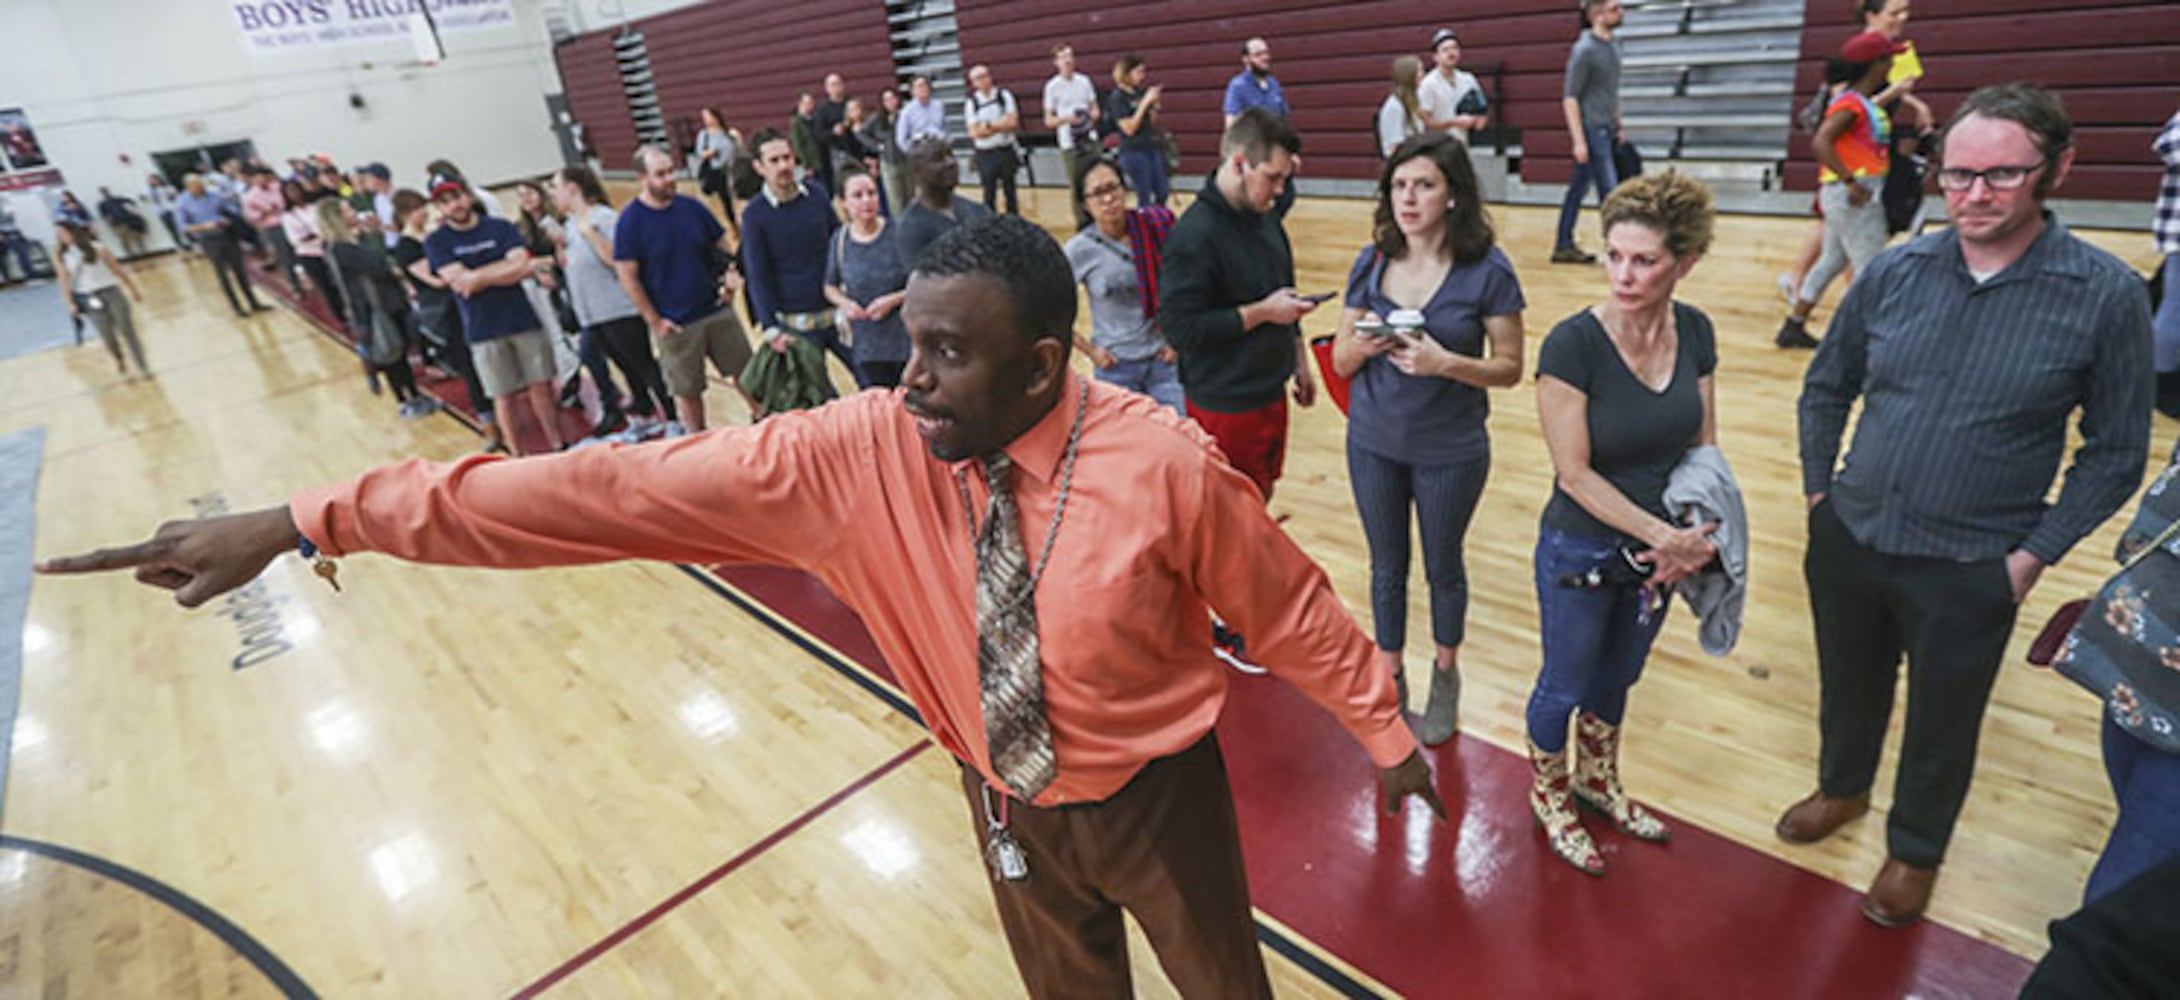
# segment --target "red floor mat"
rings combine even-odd
[[[1859,914],[1859,892],[1680,821],[1668,846],[1636,843],[1591,821],[1610,869],[1604,879],[1583,875],[1551,856],[1528,811],[1529,766],[1525,759],[1467,737],[1430,752],[1452,822],[1382,815],[1370,762],[1332,718],[1284,682],[1237,675],[1219,728],[1237,802],[1253,898],[1259,908],[1378,980],[1411,997],[1763,997],[1768,999],[1865,997],[2011,997],[2032,967],[2019,956],[1934,923],[1888,932]],[[856,615],[810,576],[793,571],[736,566],[714,568],[721,578],[877,675],[892,678]]]

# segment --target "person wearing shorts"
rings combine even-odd
[[[426,258],[432,271],[455,294],[479,380],[509,441],[520,455],[523,449],[514,430],[515,398],[526,396],[551,451],[564,449],[553,385],[555,366],[551,348],[538,317],[520,287],[529,272],[530,256],[520,231],[507,220],[485,216],[477,210],[477,200],[463,179],[443,173],[432,178],[430,191],[444,222],[424,240]]]
[[[641,193],[624,207],[613,234],[613,259],[622,288],[649,326],[658,345],[664,379],[679,418],[679,426],[669,424],[668,435],[704,430],[706,425],[704,361],[709,357],[722,376],[739,391],[739,379],[752,354],[747,331],[727,304],[742,282],[731,264],[721,276],[714,276],[714,259],[732,259],[725,243],[726,230],[701,201],[677,193],[678,159],[666,148],[648,144],[636,152],[633,165],[641,180]]]

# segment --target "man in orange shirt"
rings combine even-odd
[[[1076,298],[1065,254],[1039,227],[1005,216],[952,229],[920,258],[903,311],[915,347],[899,393],[865,393],[820,409],[675,440],[519,460],[473,456],[451,464],[413,461],[374,470],[349,483],[297,493],[286,507],[164,526],[149,542],[40,563],[41,573],[125,569],[191,608],[247,582],[287,548],[327,557],[371,550],[419,562],[513,568],[640,559],[778,564],[810,571],[859,612],[937,741],[964,763],[964,787],[993,872],[995,903],[1030,994],[1130,993],[1121,911],[1133,912],[1184,996],[1270,996],[1254,931],[1231,796],[1212,729],[1229,679],[1199,638],[1211,608],[1250,633],[1264,665],[1333,712],[1377,764],[1388,810],[1414,794],[1444,818],[1429,769],[1402,719],[1391,679],[1323,574],[1271,521],[1254,486],[1225,462],[1202,432],[1146,397],[1098,384],[1068,370]]]

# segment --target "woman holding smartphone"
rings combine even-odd
[[[1458,653],[1464,637],[1467,591],[1462,542],[1489,473],[1488,389],[1518,384],[1523,368],[1523,292],[1511,261],[1496,245],[1465,145],[1440,132],[1403,140],[1388,159],[1379,182],[1373,243],[1357,256],[1332,357],[1336,372],[1352,379],[1347,448],[1351,483],[1370,552],[1373,621],[1380,658],[1403,688],[1411,509],[1420,527],[1436,649],[1428,700],[1416,729],[1426,745],[1444,744],[1458,730]]]

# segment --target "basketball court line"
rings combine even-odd
[[[922,739],[814,805],[688,885],[632,919],[512,995],[512,1000],[531,1000],[653,924],[698,895],[906,763],[933,745],[929,739]]]
[[[195,923],[246,960],[289,1000],[316,1000],[317,995],[300,976],[264,944],[212,908],[185,893],[153,877],[109,860],[55,844],[12,835],[0,835],[0,849],[16,849],[67,864],[140,892]]]

